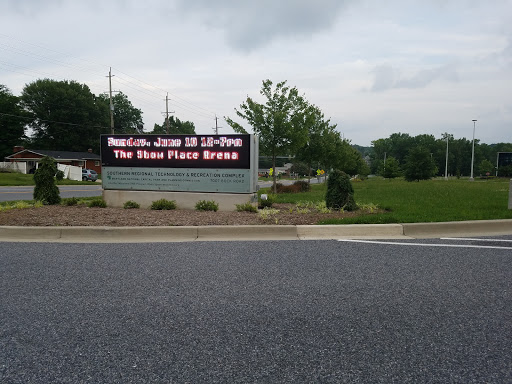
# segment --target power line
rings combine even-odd
[[[115,77],[125,86],[132,89],[138,93],[137,95],[131,95],[131,97],[137,100],[143,100],[156,111],[157,107],[156,98],[161,101],[161,93],[155,92],[157,90],[173,96],[171,103],[182,111],[185,115],[189,114],[209,120],[217,117],[214,113],[193,103],[188,100],[173,93],[166,91],[159,87],[150,84],[117,69],[116,71],[123,74],[134,81],[120,77]],[[96,69],[92,70],[90,66],[79,66],[74,63],[57,59],[45,54],[35,53],[33,49],[26,50],[19,47],[25,45],[37,48],[46,52],[52,52],[73,59],[78,59],[77,57],[39,45],[24,41],[15,37],[0,33],[0,37],[8,38],[19,43],[18,46],[7,44],[0,42],[0,49],[8,50],[16,54],[59,65],[63,67],[89,72],[97,76],[98,72]],[[65,79],[66,76],[50,73],[38,72],[22,66],[18,66],[2,61],[3,65],[11,66],[5,70],[31,77],[36,77],[34,74],[40,74],[57,78]],[[87,62],[95,66],[106,67],[100,64],[80,58],[81,63]],[[92,82],[90,88],[98,89],[101,87],[96,83]],[[139,94],[144,94],[150,97],[150,99],[141,98]],[[15,69],[21,69],[33,73],[32,74],[21,72]]]
[[[207,113],[209,116],[214,115],[214,113],[196,105],[192,103],[186,99],[176,95],[171,92],[169,92],[159,87],[154,86],[136,78],[125,73],[119,70],[116,70],[119,72],[145,85],[153,88],[158,89],[163,92],[169,93],[170,94],[174,97],[178,99],[183,101],[183,103],[188,104],[189,104],[195,108],[203,111]]]
[[[24,120],[28,120],[46,123],[58,124],[65,125],[83,127],[90,127],[108,129],[108,127],[106,127],[99,125],[92,125],[75,123],[63,122],[48,120],[38,118],[34,119],[33,117],[29,117],[4,113],[0,112],[0,115],[5,116],[12,117]]]

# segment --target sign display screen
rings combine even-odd
[[[209,168],[250,169],[250,135],[109,135],[101,135],[101,157],[103,166],[177,168]]]
[[[235,193],[254,193],[257,187],[258,142],[255,136],[247,134],[233,135],[156,135],[101,135],[102,184],[105,189],[163,191],[212,192]]]
[[[498,168],[504,166],[512,165],[512,152],[498,152],[498,160],[497,162]]]

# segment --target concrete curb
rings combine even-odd
[[[487,236],[500,235],[512,235],[512,220],[487,220],[477,221],[429,223],[383,224],[305,226],[301,225],[247,226],[225,226],[127,227],[44,227],[0,226],[0,241],[11,242],[63,242],[86,243],[129,243],[154,242],[222,241],[294,240],[343,239],[390,239]]]
[[[315,239],[345,239],[349,238],[353,239],[370,238],[376,239],[399,238],[404,237],[403,229],[401,224],[351,224],[347,225],[321,225],[315,226],[301,225],[297,226],[297,237],[304,240]]]
[[[502,220],[493,220],[471,221],[451,222],[429,223],[406,223],[402,224],[405,236],[416,238],[456,237],[485,236],[507,235],[512,234],[512,220],[506,219]]]

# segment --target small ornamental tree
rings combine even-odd
[[[410,149],[405,159],[404,171],[405,181],[413,181],[428,180],[435,176],[438,170],[434,162],[430,153],[426,148],[420,147],[415,147]]]
[[[399,163],[398,162],[394,157],[390,156],[391,157],[388,157],[385,163],[383,163],[382,175],[386,178],[395,178],[401,176],[401,172]]]
[[[57,167],[53,159],[47,156],[46,156],[41,159],[39,167],[35,172],[34,175],[35,186],[33,194],[33,198],[44,203],[44,204],[51,205],[59,204],[61,200],[59,189],[55,183],[55,179],[54,177],[57,172]]]
[[[354,191],[348,175],[342,171],[338,170],[334,170],[329,175],[327,183],[326,204],[327,208],[337,210],[343,209],[348,211],[352,211],[358,209],[354,199]]]

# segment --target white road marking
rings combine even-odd
[[[410,246],[431,247],[442,247],[465,248],[469,248],[492,249],[503,249],[512,250],[512,247],[488,246],[471,245],[455,244],[431,244],[419,243],[397,242],[376,241],[368,240],[342,239],[339,239],[336,241],[344,242],[365,243],[369,244],[390,245]]]
[[[466,241],[472,241],[491,242],[508,242],[512,243],[512,239],[488,239],[470,238],[439,238],[442,240],[447,240]]]

